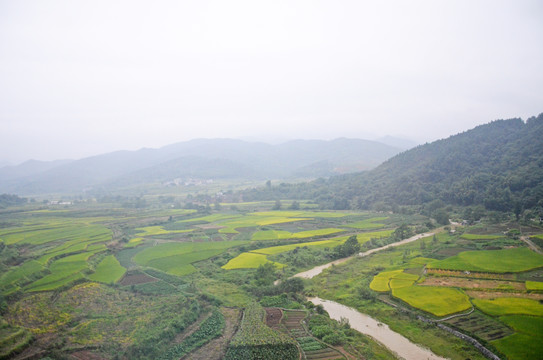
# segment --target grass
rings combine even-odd
[[[529,248],[517,248],[498,250],[470,251],[461,252],[455,256],[442,260],[431,262],[427,267],[450,270],[490,272],[502,273],[509,272],[518,272],[525,271],[543,266],[543,256],[531,251]]]
[[[229,248],[247,243],[247,241],[224,241],[222,242],[179,243],[167,243],[147,248],[139,252],[133,257],[133,261],[140,265],[152,267],[174,275],[181,276],[189,274],[196,271],[192,263],[210,258],[220,254]]]
[[[434,315],[440,317],[460,312],[472,308],[468,296],[459,290],[449,288],[414,286],[405,287],[392,288],[392,295],[414,307]]]
[[[159,235],[167,234],[171,234],[186,233],[194,231],[194,229],[180,230],[167,230],[165,229],[161,226],[147,226],[149,227],[137,228],[138,233],[137,235],[141,237]]]
[[[126,271],[126,269],[120,265],[119,261],[115,257],[114,255],[109,255],[100,262],[96,268],[95,273],[88,276],[89,280],[105,283],[116,283],[123,276]]]
[[[292,234],[292,233],[288,231],[274,230],[265,230],[263,231],[258,231],[253,234],[251,240],[255,241],[276,240],[280,240],[287,239],[291,238]]]
[[[99,237],[106,237],[111,238],[111,231],[103,226],[99,225],[91,225],[83,222],[79,223],[56,221],[51,220],[47,224],[24,227],[21,229],[8,229],[0,233],[0,237],[2,237],[6,245],[19,244],[41,245],[53,242],[60,242],[77,240],[81,241]]]
[[[541,337],[536,337],[518,333],[514,334],[492,342],[493,345],[501,352],[507,355],[508,360],[512,360],[540,359],[543,352],[543,342],[541,341]]]
[[[526,281],[526,289],[530,291],[543,291],[543,282],[530,281]]]
[[[338,246],[348,239],[348,235],[331,239],[284,245],[270,247],[249,251],[253,254],[264,255],[275,255],[291,251],[297,248],[302,248],[306,247],[318,249],[331,248]],[[228,262],[235,265],[228,265],[231,266],[242,266],[237,268],[255,268],[264,263],[270,261],[265,257],[253,257],[241,254],[238,257],[242,256],[241,259],[234,258]],[[360,244],[370,240],[371,238],[387,236],[391,234],[392,230],[358,234],[357,238]],[[306,231],[305,233],[309,233],[316,234],[320,232],[316,231]],[[282,267],[286,265],[278,264]],[[328,231],[331,229],[322,229]],[[257,265],[253,266],[249,264]],[[253,261],[248,261],[250,259]]]
[[[218,213],[216,214],[208,215],[206,216],[188,219],[179,221],[180,223],[191,222],[205,222],[210,223],[222,220],[242,217],[244,215],[236,214]]]
[[[347,216],[352,215],[358,215],[352,213],[330,212],[306,211],[267,211],[263,212],[256,212],[249,214],[252,216],[278,217],[291,217],[314,218],[338,218]]]
[[[360,244],[363,244],[368,241],[374,238],[381,238],[388,237],[395,231],[393,230],[383,230],[381,231],[369,232],[357,234],[357,239]]]
[[[385,224],[375,223],[378,221],[382,221],[388,219],[388,217],[374,217],[376,218],[372,218],[365,220],[360,221],[353,223],[347,224],[346,226],[354,228],[361,230],[365,230],[381,228],[385,226]]]
[[[252,237],[252,241],[271,240],[296,239],[308,238],[318,236],[324,236],[333,234],[345,231],[345,230],[337,228],[326,228],[320,229],[310,230],[293,233],[287,231],[273,230],[268,230],[255,232]]]
[[[528,316],[522,315],[509,315],[505,316],[501,316],[500,320],[516,331],[530,335],[537,336],[543,336],[543,317]]]
[[[535,300],[523,298],[515,298],[501,297],[503,298],[489,299],[472,299],[473,304],[479,308],[482,311],[490,315],[496,316],[521,314],[526,315],[543,316],[543,304],[542,304]]]
[[[143,240],[143,238],[139,238],[139,237],[137,238],[133,238],[129,240],[129,242],[123,245],[123,248],[133,248],[141,244]]]
[[[329,247],[333,247],[341,244],[344,240],[331,239],[329,240],[324,240],[309,242],[284,245],[265,248],[251,251],[252,253],[256,253],[268,255],[273,255],[293,250],[296,248],[306,247],[322,248]]]
[[[17,282],[23,282],[33,275],[42,271],[46,268],[39,262],[34,260],[30,260],[19,266],[11,269],[11,270],[3,275],[0,279],[0,283],[3,287],[6,285],[11,284]]]
[[[235,229],[244,228],[269,225],[286,223],[300,221],[305,221],[309,218],[282,217],[280,216],[247,216],[237,219],[229,220],[222,222],[217,223],[225,228],[220,229],[218,233],[235,234],[239,232]]]
[[[502,235],[489,235],[471,234],[465,233],[461,235],[462,240],[463,239],[470,240],[492,240],[499,239],[505,237]]]
[[[227,270],[236,269],[253,268],[257,268],[261,265],[268,263],[273,263],[277,268],[281,268],[286,265],[282,264],[268,260],[266,255],[254,253],[245,252],[232,259],[226,264],[222,268]]]

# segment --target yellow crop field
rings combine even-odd
[[[221,267],[227,270],[236,269],[251,268],[255,268],[266,263],[273,263],[277,268],[281,268],[286,265],[275,262],[269,261],[266,256],[266,255],[254,253],[246,253],[239,254],[236,258],[231,259],[228,263]]]

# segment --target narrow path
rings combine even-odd
[[[522,241],[526,244],[527,244],[529,248],[533,250],[535,252],[543,255],[543,253],[540,248],[533,243],[529,238],[529,236],[521,236],[520,239]]]
[[[357,255],[361,257],[367,256],[376,252],[384,250],[393,247],[401,246],[402,245],[418,240],[422,238],[431,236],[436,234],[434,232],[430,232],[428,233],[423,233],[415,235],[407,239],[402,240],[398,242],[393,243],[374,249],[361,253]]]

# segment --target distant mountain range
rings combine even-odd
[[[292,184],[278,188],[247,190],[244,195],[245,200],[277,198],[279,189],[282,197],[313,199],[326,208],[345,209],[368,209],[380,204],[386,207],[401,205],[424,205],[436,200],[446,204],[470,206],[479,204],[489,210],[520,212],[524,209],[543,208],[543,113],[524,122],[520,119],[498,120],[448,138],[419,146],[396,155],[370,171],[331,177],[327,179],[303,184]]]
[[[334,175],[371,169],[400,152],[401,148],[375,141],[341,138],[332,141],[316,140],[296,140],[277,145],[228,139],[200,139],[177,143],[157,149],[143,149],[136,151],[119,151],[77,160],[61,160],[46,162],[31,160],[17,166],[8,166],[0,169],[0,193],[13,193],[21,195],[29,195],[53,193],[77,193],[98,188],[111,190],[148,183],[161,183],[170,182],[176,179],[199,178],[222,179],[282,179],[327,177]]]

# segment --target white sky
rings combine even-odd
[[[253,0],[243,1],[114,1],[0,0],[0,159],[16,162],[31,158],[45,160],[82,157],[117,150],[160,146],[189,139],[222,137],[272,139],[357,137],[375,138],[386,134],[421,141],[433,141],[499,118],[528,117],[543,113],[543,1],[512,0],[342,1]]]

